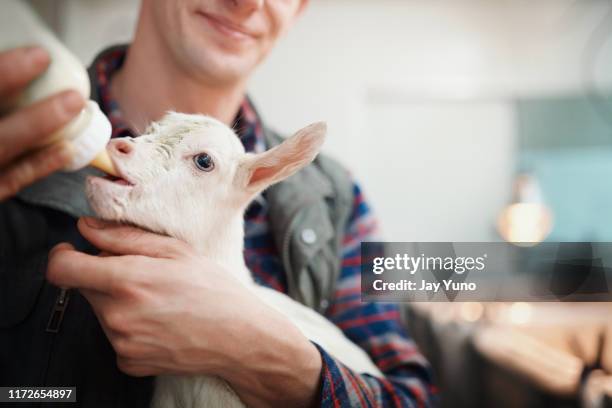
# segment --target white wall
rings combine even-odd
[[[327,120],[331,131],[325,149],[349,166],[363,185],[382,221],[387,240],[495,240],[493,224],[497,213],[507,200],[513,171],[515,134],[512,97],[551,94],[581,89],[583,77],[582,66],[584,48],[611,4],[605,0],[469,0],[453,1],[381,0],[314,0],[303,18],[253,78],[251,90],[265,119],[287,133],[315,120]],[[137,0],[63,0],[59,28],[64,40],[87,63],[104,44],[129,39],[136,16]],[[612,84],[612,57],[597,64],[598,79]]]

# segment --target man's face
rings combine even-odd
[[[269,52],[276,41],[293,23],[307,1],[306,0],[143,0],[143,18],[148,18],[151,25],[156,31],[163,44],[182,69],[212,84],[220,85],[245,79]]]

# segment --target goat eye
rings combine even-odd
[[[195,156],[194,157],[194,162],[198,169],[199,169],[203,171],[208,172],[212,171],[214,167],[214,163],[212,158],[209,154],[205,153],[202,153]]]

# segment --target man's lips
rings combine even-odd
[[[209,24],[211,26],[219,32],[225,35],[239,40],[252,39],[256,38],[259,35],[255,32],[232,22],[227,19],[220,16],[198,11],[197,14],[205,19]]]

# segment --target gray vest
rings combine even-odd
[[[353,186],[349,175],[345,169],[335,161],[323,155],[319,155],[313,163],[289,178],[269,188],[267,194],[270,210],[269,222],[288,278],[288,292],[291,297],[320,312],[324,312],[328,305],[341,271],[342,242],[353,205]],[[282,138],[273,132],[266,130],[266,141],[269,148],[282,142]]]
[[[346,170],[336,162],[321,154],[313,163],[289,178],[268,188],[266,197],[270,207],[269,217],[271,230],[287,276],[289,295],[296,300],[320,312],[324,312],[334,291],[340,272],[342,241],[351,212],[353,200],[352,182]],[[86,174],[100,174],[97,170],[87,168],[73,173],[56,173],[21,191],[19,197],[29,203],[53,208],[77,217],[93,214],[83,193]],[[268,149],[282,142],[282,137],[269,129],[265,129],[265,136]],[[97,99],[95,93],[91,99]]]

